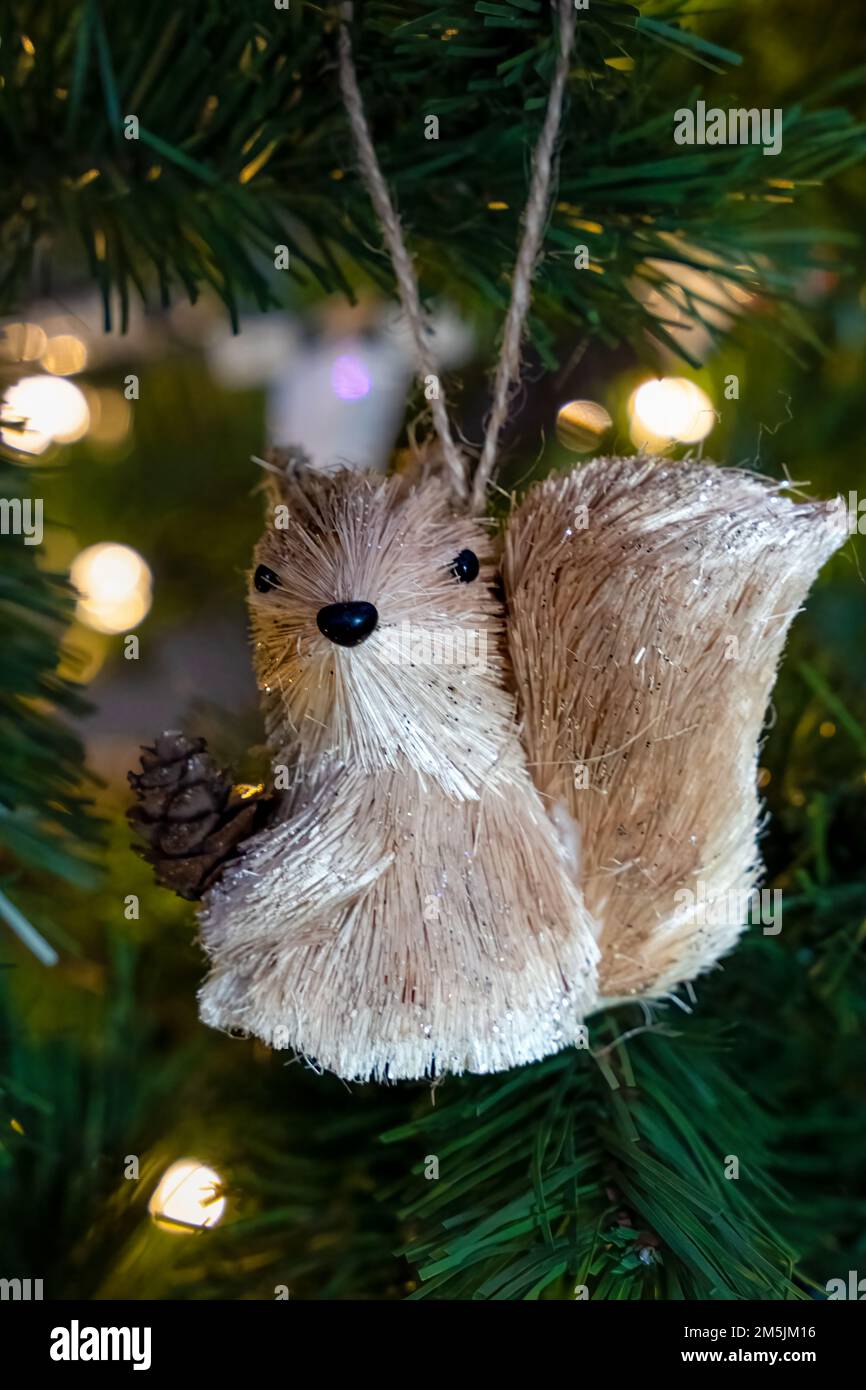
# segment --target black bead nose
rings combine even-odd
[[[317,615],[317,624],[319,629],[325,636],[338,645],[349,647],[357,645],[368,637],[376,628],[378,621],[378,612],[373,604],[363,601],[354,601],[330,604],[320,609]]]

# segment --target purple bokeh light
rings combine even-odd
[[[331,384],[336,395],[342,400],[351,401],[361,399],[369,394],[372,383],[368,372],[362,360],[356,355],[349,353],[340,355],[334,360],[331,370]]]

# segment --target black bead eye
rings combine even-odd
[[[455,558],[451,566],[451,571],[460,582],[466,583],[474,581],[478,577],[480,566],[478,558],[474,552],[468,549],[463,549]]]
[[[271,569],[264,565],[259,565],[256,570],[254,576],[254,585],[257,591],[261,593],[267,593],[271,590],[280,586],[280,579]]]

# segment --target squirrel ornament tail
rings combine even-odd
[[[527,760],[545,802],[573,819],[581,847],[580,887],[601,945],[600,1002],[661,997],[713,965],[738,940],[759,875],[758,754],[766,710],[787,631],[822,564],[844,539],[835,503],[793,503],[765,478],[704,463],[637,458],[603,458],[534,487],[511,518],[505,536],[503,572],[509,609],[509,641]]]

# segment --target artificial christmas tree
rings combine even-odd
[[[151,557],[156,599],[135,664],[111,636],[89,651],[97,722],[83,727],[110,783],[100,806],[111,827],[100,886],[63,895],[21,855],[22,787],[40,811],[33,834],[83,828],[63,798],[82,795],[69,742],[61,780],[18,727],[3,734],[17,785],[3,820],[7,895],[53,945],[59,964],[48,972],[5,932],[3,1096],[3,1276],[45,1277],[48,1297],[271,1298],[279,1285],[298,1297],[572,1298],[585,1285],[591,1299],[805,1298],[863,1260],[863,826],[862,603],[848,542],[796,624],[757,781],[772,814],[760,848],[786,915],[779,937],[750,929],[723,969],[648,1015],[639,1007],[595,1020],[589,1049],[575,1048],[504,1077],[448,1079],[432,1099],[426,1086],[352,1090],[199,1027],[191,1003],[202,962],[188,944],[193,920],[127,851],[121,771],[156,727],[200,727],[184,707],[241,658],[240,572],[247,564],[259,508],[246,500],[248,454],[261,454],[262,419],[252,392],[232,396],[211,377],[194,322],[216,333],[215,296],[239,326],[252,306],[308,308],[326,291],[394,294],[339,88],[341,10],[199,2],[183,10],[157,0],[143,17],[120,4],[8,5],[0,51],[0,106],[10,158],[0,200],[3,305],[12,321],[50,322],[84,283],[98,287],[104,321],[131,333],[100,366],[98,325],[87,323],[91,419],[133,375],[130,434],[106,456],[95,436],[48,448],[36,472],[51,511],[82,544],[111,536]],[[812,498],[861,487],[857,448],[864,340],[853,229],[861,192],[864,127],[838,103],[857,106],[857,74],[838,78],[839,52],[857,52],[856,15],[838,8],[831,27],[772,5],[711,18],[611,3],[579,11],[524,349],[523,390],[492,392],[508,409],[495,446],[504,491],[564,464],[555,446],[538,455],[564,401],[595,399],[612,421],[611,454],[625,453],[633,389],[657,426],[667,384],[646,401],[647,375],[684,374],[713,401],[713,455],[780,478],[810,479]],[[485,347],[448,386],[456,450],[483,451],[490,398],[484,369],[508,309],[529,175],[560,52],[549,6],[528,1],[433,11],[370,1],[356,11],[350,35],[369,127],[428,309],[434,297],[455,303]],[[146,1206],[162,1174],[187,1153],[225,1180],[222,1222],[192,1241],[153,1226]],[[784,108],[782,149],[674,144],[674,112],[703,100],[748,108]],[[247,687],[238,687],[206,732],[217,763],[266,784],[265,761],[240,757],[260,737]],[[188,668],[195,675],[162,725],[153,718],[159,690]],[[407,412],[406,449],[433,406],[422,380]],[[41,639],[27,650],[53,692],[54,647]],[[3,368],[7,378],[50,368],[12,352]],[[41,580],[17,590],[32,610]],[[224,811],[223,785],[205,818]],[[665,446],[677,468],[676,429]]]

